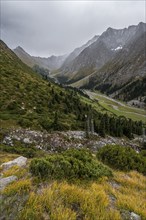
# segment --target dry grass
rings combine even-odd
[[[117,175],[115,179],[122,184],[119,190],[115,192],[115,195],[117,199],[117,207],[121,209],[122,208],[127,210],[133,211],[138,214],[141,215],[142,219],[146,219],[146,177],[145,177],[138,173],[133,171],[133,172],[128,173],[128,175],[125,175],[121,173]]]
[[[20,216],[20,219],[43,219],[44,212],[53,220],[74,220],[78,217],[85,220],[97,220],[97,216],[99,220],[119,220],[121,219],[119,211],[115,209],[110,209],[109,205],[109,198],[102,186],[102,185],[96,183],[92,183],[89,187],[83,187],[73,184],[69,184],[65,182],[59,183],[55,182],[50,186],[43,190],[41,194],[31,194],[27,203]]]
[[[7,177],[13,175],[17,176],[18,178],[18,179],[23,177],[28,174],[28,169],[20,167],[16,165],[7,170],[3,172],[3,177]]]
[[[15,154],[7,153],[0,151],[0,165],[3,163],[13,160],[20,156],[21,155]]]
[[[20,195],[24,193],[28,193],[31,189],[31,180],[29,179],[23,179],[16,181],[7,186],[2,192],[2,195],[11,196],[15,195],[16,193]]]
[[[55,181],[53,182],[49,181],[44,183],[36,182],[35,178],[29,177],[27,168],[20,168],[15,166],[4,172],[4,177],[11,175],[15,175],[18,177],[18,181],[16,181],[7,186],[1,193],[6,197],[12,199],[16,195],[20,196],[24,195],[29,196],[25,203],[21,209],[17,214],[16,219],[31,220],[74,220],[78,219],[83,220],[122,220],[121,211],[122,210],[133,212],[141,216],[141,220],[146,220],[146,177],[139,173],[134,171],[125,173],[123,172],[114,172],[114,176],[109,179],[107,177],[103,177],[97,181],[91,182],[85,182],[80,181],[72,183],[72,184],[65,181],[61,181],[59,182]],[[7,158],[12,158],[10,154],[6,154]],[[110,200],[113,196],[114,201]],[[14,209],[13,205],[9,208]]]
[[[34,192],[29,195],[29,198],[25,206],[20,214],[19,218],[26,220],[31,219],[37,220],[41,219],[62,220],[74,220],[78,218],[84,220],[121,220],[122,218],[120,212],[121,210],[125,210],[139,214],[141,216],[142,220],[146,220],[146,177],[136,172],[130,172],[126,174],[122,172],[115,172],[113,179],[103,178],[97,182],[93,182],[90,184],[70,184],[66,182],[56,182],[50,183],[50,185],[40,190],[39,193]],[[115,198],[115,202],[111,205],[110,194]],[[115,187],[110,183],[113,182],[117,184],[117,187]]]

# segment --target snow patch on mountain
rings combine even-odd
[[[123,47],[121,45],[115,48],[116,49],[113,48],[110,50],[114,51],[121,50]]]

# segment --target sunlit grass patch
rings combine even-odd
[[[135,171],[133,171],[126,173],[120,172],[116,172],[114,176],[114,178],[117,182],[121,182],[119,183],[123,185],[121,186],[132,188],[135,190],[135,189],[138,190],[146,190],[146,177]]]
[[[146,219],[146,200],[145,202],[146,194],[142,191],[133,191],[132,189],[128,188],[124,188],[122,187],[120,191],[115,193],[117,200],[117,204],[116,204],[118,208],[128,210],[132,212],[134,212],[138,214],[142,217],[143,220]]]
[[[80,184],[71,183],[73,184],[63,181],[56,181],[48,183],[46,187],[42,185],[40,190],[30,193],[28,200],[19,214],[19,219],[29,220],[30,219],[38,220],[47,218],[51,220],[73,220],[77,219],[90,220],[122,220],[121,214],[121,210],[125,210],[139,214],[142,218],[142,220],[146,220],[146,209],[145,200],[146,196],[145,189],[145,184],[146,178],[142,175],[136,172],[132,172],[127,173],[121,172],[114,172],[114,177],[109,178],[103,177],[97,181],[93,181],[89,183],[84,182],[83,184],[79,183]],[[111,205],[110,197],[112,194],[115,199],[114,204]],[[115,187],[110,183],[115,182],[119,187]],[[142,183],[139,185],[139,181]]]
[[[115,176],[114,177],[116,181],[120,184],[120,186],[118,190],[112,190],[113,193],[116,198],[116,204],[117,208],[127,210],[132,212],[132,211],[138,214],[142,217],[142,220],[145,220],[146,218],[146,177],[145,177],[137,172],[133,171],[126,174],[121,172],[116,172]]]
[[[3,177],[7,177],[13,175],[18,176],[16,177],[21,178],[24,177],[27,173],[28,175],[28,169],[27,168],[23,168],[16,165],[7,170],[3,172]]]
[[[55,220],[74,220],[78,218],[89,220],[94,219],[92,220],[97,220],[97,218],[100,220],[121,220],[120,213],[118,210],[110,209],[108,208],[109,204],[109,200],[108,196],[105,191],[100,184],[92,183],[89,187],[84,187],[77,185],[73,184],[69,184],[66,182],[57,183],[59,182],[55,182],[43,190],[41,194],[31,194],[28,201],[26,205],[23,209],[21,215],[21,219],[30,219],[30,215],[32,219],[39,219],[43,218],[44,213],[49,216],[50,219]]]
[[[44,209],[43,211],[43,204],[40,203],[40,196],[36,194],[33,192],[31,192],[29,196],[29,198],[25,206],[19,214],[18,217],[19,220],[31,220],[29,219],[34,220],[38,220],[42,219]]]
[[[20,195],[24,193],[28,193],[31,189],[31,180],[29,179],[22,179],[17,181],[16,181],[7,186],[2,192],[2,194],[8,196],[12,196],[16,194],[16,193]]]
[[[0,151],[0,164],[13,160],[20,156],[21,155],[8,153],[6,152]]]

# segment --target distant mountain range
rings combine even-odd
[[[67,57],[67,55],[59,56],[54,56],[54,55],[50,57],[46,58],[41,57],[37,57],[29,55],[24,49],[19,46],[13,50],[18,57],[26,64],[31,67],[36,66],[34,65],[39,65],[39,66],[47,69],[52,71],[52,70],[60,68]]]
[[[36,65],[37,65],[44,68],[50,70],[48,71],[52,71],[60,68],[63,66],[64,68],[72,62],[83,50],[97,40],[99,36],[94,36],[94,37],[81,47],[77,48],[72,52],[68,55],[56,56],[53,55],[47,58],[41,57],[32,56],[26,52],[23,48],[19,46],[17,47],[13,50],[16,55],[26,64],[31,67],[33,67]]]
[[[44,58],[37,57],[33,57],[26,53],[22,48],[18,47],[14,51],[21,60],[31,67],[36,64],[42,67],[46,68],[50,70],[56,70],[53,76],[61,83],[65,84],[69,84],[75,87],[81,88],[96,89],[106,93],[114,97],[122,99],[128,101],[133,99],[142,98],[144,101],[146,94],[146,88],[145,84],[146,78],[146,24],[141,22],[137,25],[133,25],[123,29],[114,29],[110,27],[104,32],[99,36],[95,36],[89,41],[81,47],[77,48],[66,57],[66,56]]]

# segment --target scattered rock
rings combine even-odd
[[[27,144],[31,144],[33,142],[28,138],[24,138],[23,143]]]
[[[21,167],[26,165],[27,159],[26,157],[21,156],[11,161],[3,163],[1,166],[4,170],[6,170],[10,168],[15,165],[20,166]]]
[[[137,214],[133,212],[131,212],[127,210],[121,210],[121,215],[123,220],[141,220],[141,217]]]
[[[113,208],[111,209],[115,208],[116,197],[112,195],[109,195],[110,206],[109,204],[110,208]]]
[[[114,181],[110,181],[110,184],[113,188],[118,189],[120,188],[120,184],[118,184],[118,183]]]
[[[135,213],[133,212],[131,212],[130,219],[131,220],[141,220],[141,217]]]
[[[17,177],[15,176],[8,176],[10,177],[1,178],[0,181],[0,190],[3,190],[7,185],[16,180],[17,180]]]
[[[130,220],[130,212],[127,210],[121,210],[121,215],[123,220]]]
[[[107,135],[105,138],[100,137],[97,133],[92,134],[90,138],[88,139],[86,138],[85,131],[73,131],[55,132],[49,133],[45,131],[36,131],[28,129],[24,129],[20,128],[21,129],[11,130],[7,132],[2,140],[2,143],[8,146],[15,146],[15,141],[20,142],[20,143],[23,147],[27,147],[32,146],[32,142],[34,147],[50,152],[50,153],[65,150],[73,147],[76,148],[82,148],[85,146],[95,152],[102,147],[106,145],[111,144],[113,145],[116,144],[124,146],[129,146],[136,150],[138,150],[138,143],[139,143],[137,139],[132,140],[128,140],[123,138],[113,137]]]

